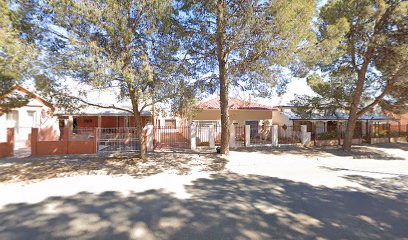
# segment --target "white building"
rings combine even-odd
[[[23,96],[27,96],[29,100],[25,106],[10,110],[11,111],[0,116],[0,142],[6,142],[6,128],[14,128],[14,136],[15,149],[25,148],[30,146],[30,134],[32,128],[39,128],[39,140],[59,140],[60,132],[57,118],[53,116],[54,108],[52,105],[26,89],[17,85],[8,93],[1,97],[4,97],[17,94]]]

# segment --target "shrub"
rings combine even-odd
[[[329,131],[331,132],[327,132],[319,133],[317,138],[320,140],[328,140],[337,139],[338,136],[337,131]]]

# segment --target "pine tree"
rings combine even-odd
[[[20,24],[22,16],[19,12],[13,11],[10,8],[8,2],[0,0],[0,115],[5,112],[9,111],[13,108],[23,106],[27,103],[28,99],[24,96],[16,94],[8,94],[15,85],[24,81],[30,74],[38,53],[35,46],[21,36],[21,26]]]
[[[141,116],[141,112],[155,103],[165,101],[175,96],[179,80],[183,78],[184,71],[176,56],[179,47],[176,35],[172,29],[175,25],[172,18],[172,2],[160,0],[139,1],[125,0],[121,1],[111,0],[88,1],[65,0],[54,0],[50,2],[56,19],[55,23],[65,30],[69,40],[61,56],[64,66],[61,70],[65,76],[69,76],[82,82],[88,83],[98,89],[118,89],[120,93],[118,99],[122,100],[129,99],[132,105],[132,109],[125,109],[113,106],[107,106],[131,113],[135,117],[137,133],[141,148],[140,157],[146,160],[146,149]]]
[[[221,138],[221,153],[228,154],[229,150],[229,127],[228,98],[230,86],[238,86],[245,91],[250,91],[257,95],[266,96],[271,93],[278,82],[282,66],[298,71],[302,69],[296,63],[304,52],[302,45],[310,40],[310,22],[315,9],[313,0],[295,0],[259,1],[253,0],[233,1],[220,0],[214,1],[178,0],[175,4],[179,14],[179,20],[185,39],[183,43],[184,57],[190,64],[186,66],[200,78],[202,83],[212,89],[218,85],[220,96],[222,133]]]
[[[342,109],[349,112],[348,122],[343,147],[345,151],[350,151],[353,134],[357,119],[365,113],[377,106],[394,111],[406,111],[408,107],[408,27],[407,23],[408,9],[408,2],[396,0],[387,1],[379,0],[374,1],[368,0],[342,0],[340,1],[330,1],[321,9],[318,22],[318,41],[314,50],[309,54],[316,59],[310,59],[310,63],[317,59],[317,69],[322,72],[325,78],[312,76],[309,82],[312,87],[318,93],[317,97],[301,96],[294,104],[304,104],[303,112],[307,108],[326,110]]]

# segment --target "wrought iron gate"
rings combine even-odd
[[[140,150],[140,143],[138,139],[136,128],[127,128],[121,127],[123,128],[97,128],[96,134],[97,150],[99,152],[115,152],[132,151],[136,151]]]
[[[164,127],[154,127],[154,145],[155,149],[173,149],[182,148],[180,149],[190,148],[190,138],[191,130],[189,126],[181,127],[166,126]]]

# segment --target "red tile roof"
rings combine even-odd
[[[228,102],[229,106],[229,109],[233,109],[234,110],[238,109],[259,110],[272,110],[277,108],[256,103],[251,101],[251,102],[235,98],[229,98]],[[205,109],[220,109],[220,102],[218,98],[217,98],[202,103],[197,106],[198,108]]]

